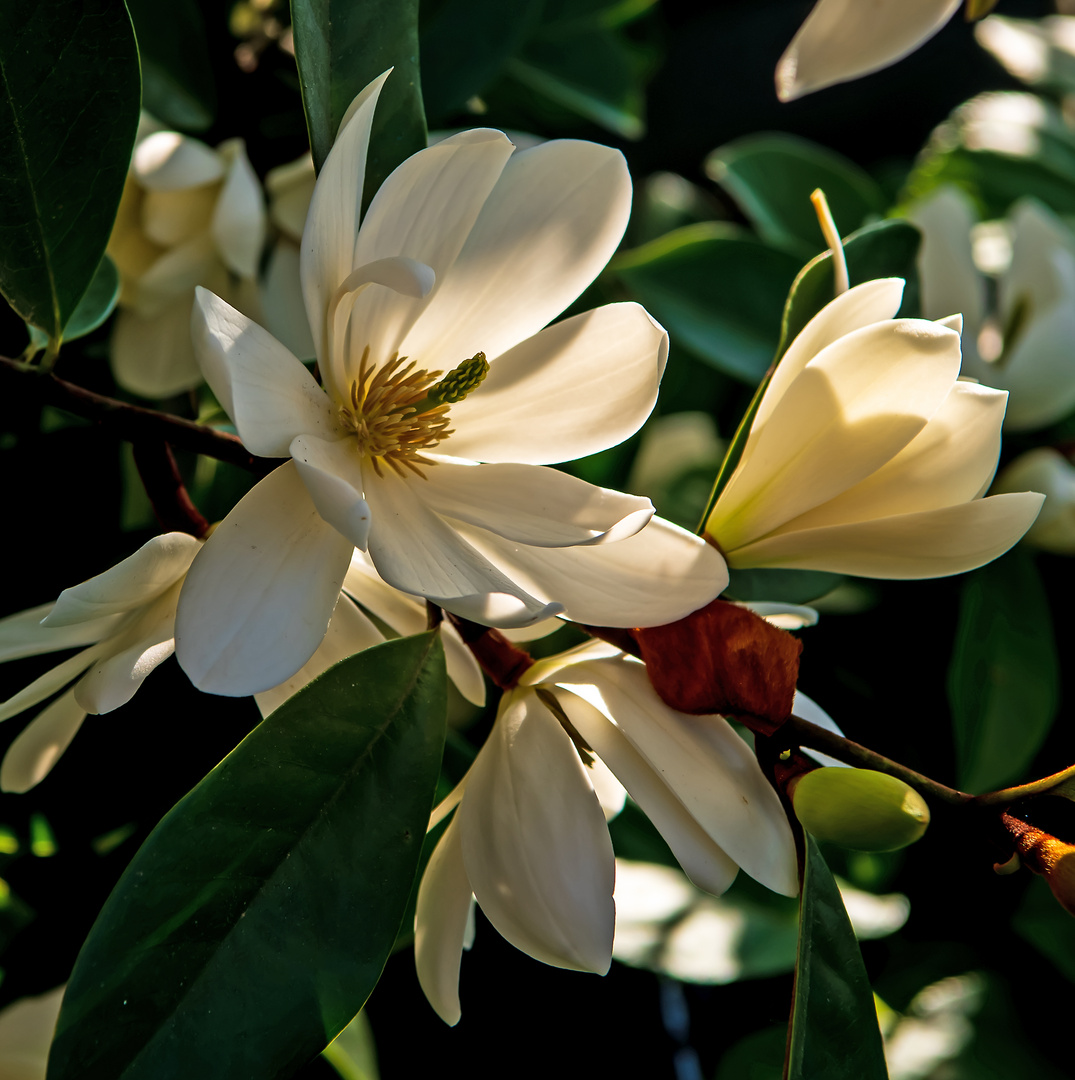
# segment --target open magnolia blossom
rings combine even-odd
[[[1012,431],[1035,429],[1057,421],[1075,409],[1075,364],[1070,347],[1075,338],[1075,237],[1057,216],[1036,200],[1024,197],[1013,206],[1007,222],[985,231],[980,227],[972,244],[977,217],[970,199],[956,187],[944,186],[913,207],[908,217],[924,231],[919,261],[923,313],[930,318],[961,310],[964,320],[962,373],[1010,393],[1003,428]],[[988,278],[976,266],[975,254],[984,268],[995,271],[996,310],[990,310]]]
[[[818,0],[778,63],[775,78],[778,97],[785,103],[817,90],[880,70],[907,56],[937,33],[959,8],[961,0]]]
[[[613,254],[629,218],[630,176],[620,153],[594,144],[561,139],[517,153],[505,135],[493,130],[466,130],[410,157],[387,178],[358,226],[366,153],[374,109],[385,74],[369,85],[353,102],[316,185],[302,240],[300,276],[322,384],[274,337],[210,292],[199,290],[192,323],[196,351],[207,380],[251,453],[292,459],[256,486],[215,531],[195,561],[181,596],[176,630],[178,659],[199,689],[234,695],[260,691],[287,679],[306,662],[322,639],[355,547],[367,552],[383,581],[477,622],[506,627],[526,625],[557,613],[582,621],[619,626],[651,625],[680,618],[719,594],[727,576],[722,561],[688,533],[655,521],[649,500],[592,486],[544,465],[589,455],[618,443],[638,429],[653,407],[667,352],[667,335],[637,303],[613,304],[546,326],[586,286]]]
[[[203,542],[182,532],[159,535],[112,569],[62,592],[57,601],[0,620],[0,662],[88,645],[0,705],[0,720],[12,717],[60,692],[12,742],[0,767],[0,790],[24,792],[43,780],[67,747],[88,713],[105,714],[129,702],[148,674],[173,653],[176,606],[185,576]],[[366,558],[356,551],[323,641],[304,667],[285,682],[256,696],[262,715],[270,713],[303,686],[343,658],[386,640],[355,600],[401,636],[425,629],[425,605],[392,589],[379,579]],[[449,676],[468,701],[484,704],[484,681],[476,661],[450,625],[441,629]]]
[[[255,281],[265,238],[266,222],[262,191],[241,139],[230,139],[214,149],[195,139],[173,131],[157,130],[157,123],[144,117],[107,251],[121,275],[120,307],[111,343],[112,368],[117,382],[130,392],[151,398],[167,397],[199,385],[202,380],[190,341],[189,322],[195,286],[203,285],[253,314],[258,310]]]
[[[436,1012],[451,1025],[460,1019],[458,982],[461,954],[472,932],[474,900],[505,939],[535,958],[558,967],[605,973],[611,961],[615,919],[613,896],[615,862],[606,820],[622,807],[626,790],[660,831],[688,876],[700,887],[718,895],[729,887],[740,867],[767,887],[789,896],[798,892],[794,839],[778,797],[764,777],[750,748],[720,716],[689,716],[668,708],[652,689],[644,665],[601,641],[537,662],[502,699],[494,728],[464,779],[434,813],[430,828],[456,810],[432,855],[420,885],[415,920],[415,956],[420,984]]]
[[[1066,555],[1075,555],[1075,467],[1058,451],[1050,447],[1037,447],[1018,456],[999,473],[993,486],[994,491],[1000,493],[1031,487],[1045,493],[1045,502],[1040,514],[1025,536],[1025,541],[1046,551]]]
[[[824,307],[795,338],[780,361],[762,397],[739,462],[711,512],[705,530],[733,568],[776,567],[824,570],[880,578],[919,578],[949,575],[978,567],[1002,554],[1027,531],[1041,507],[1043,495],[1028,491],[981,498],[997,466],[1006,392],[958,379],[960,363],[959,317],[939,322],[896,318],[905,285],[901,279],[880,279],[852,288]]]

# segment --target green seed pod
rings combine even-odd
[[[803,827],[816,838],[856,850],[875,852],[896,850],[917,841],[924,833],[930,821],[929,809],[921,795],[903,781],[876,771],[854,768],[826,767],[811,771],[801,776],[790,792],[794,810]]]

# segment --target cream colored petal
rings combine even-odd
[[[875,0],[867,4],[857,0],[819,0],[777,64],[776,75],[777,96],[786,102],[823,88],[877,71],[898,61],[916,49],[940,30],[959,7],[961,0]]]
[[[179,299],[188,299],[195,286],[215,287],[227,278],[208,232],[198,234],[181,244],[166,251],[142,274],[133,293],[132,308],[138,314],[147,318],[158,315]]]
[[[269,171],[265,179],[265,185],[270,201],[269,214],[273,224],[290,239],[298,242],[301,238],[315,185],[316,176],[311,155],[307,153],[294,161]]]
[[[319,516],[293,464],[288,462],[256,485],[218,526],[193,563],[180,596],[176,620],[176,652],[180,663],[197,688],[234,697],[265,691],[292,677],[310,658],[325,636],[351,555],[352,545]]]
[[[41,622],[54,607],[54,603],[49,603],[0,619],[0,662],[93,644],[112,633],[123,620],[124,615],[112,615],[77,623],[64,627],[41,626]]]
[[[201,385],[203,376],[196,359],[190,332],[190,323],[194,297],[192,291],[175,300],[156,315],[144,317],[131,310],[121,310],[117,313],[110,345],[111,367],[117,383],[128,392],[153,400],[168,398]]]
[[[366,549],[371,521],[370,509],[363,496],[363,462],[354,439],[347,438],[330,440],[307,436],[298,436],[290,443],[289,452],[319,514],[360,550]]]
[[[465,797],[456,813],[465,867],[478,904],[502,936],[529,955],[554,966],[604,974],[610,965],[614,927],[614,855],[604,816],[585,769],[567,733],[531,691],[520,691],[505,695],[495,727],[471,768]]]
[[[528,339],[498,358],[480,387],[451,410],[454,432],[447,445],[453,455],[481,461],[548,464],[585,456],[618,444],[638,430],[653,409],[668,353],[668,334],[637,303],[611,304],[557,323]]]
[[[0,704],[0,720],[5,720],[46,699],[65,687],[94,663],[100,655],[106,652],[108,643],[96,644],[65,660],[36,679],[26,687]]]
[[[1041,513],[1026,534],[1026,540],[1045,550],[1064,555],[1075,554],[1075,468],[1057,451],[1050,447],[1037,447],[1020,455],[997,476],[993,491],[998,494],[1031,490],[1043,492],[1046,498]]]
[[[615,775],[664,838],[686,874],[698,887],[718,895],[730,887],[738,872],[738,866],[702,828],[655,770],[616,726],[600,711],[576,694],[562,691],[556,697],[580,735]]]
[[[255,699],[263,717],[268,715],[305,686],[338,662],[384,641],[384,637],[349,598],[341,595],[332,616],[325,638],[306,664],[289,679],[269,690],[256,694]]]
[[[80,584],[64,590],[44,620],[46,627],[63,627],[130,611],[159,597],[184,576],[203,543],[183,532],[170,532],[154,537],[132,554],[108,570]]]
[[[303,302],[299,272],[299,248],[282,238],[272,249],[264,277],[260,285],[260,301],[264,317],[264,327],[299,359],[307,360],[315,355],[315,348]]]
[[[132,162],[132,172],[143,187],[151,191],[171,191],[200,186],[221,179],[225,172],[225,164],[221,157],[204,143],[173,131],[159,131],[142,140],[135,149]]]
[[[974,569],[998,557],[1016,543],[1034,522],[1044,497],[1037,493],[1025,492],[995,496],[941,509],[784,534],[762,539],[727,555],[732,567],[778,567],[824,570],[868,577],[913,579],[944,576]]]
[[[531,594],[563,604],[563,616],[586,624],[626,627],[661,625],[681,618],[717,597],[727,585],[727,569],[718,551],[697,537],[656,517],[641,532],[625,540],[609,545],[560,549],[535,548],[511,543],[487,532],[460,526],[457,532]]]
[[[223,186],[212,217],[211,231],[217,250],[225,264],[236,274],[251,280],[256,276],[266,236],[266,213],[260,184],[247,156],[245,146],[241,139],[232,139],[221,145],[218,151],[228,163]]]
[[[217,182],[197,187],[175,190],[147,191],[141,204],[141,226],[147,238],[155,244],[168,248],[182,244],[207,231],[210,226],[220,190]]]
[[[458,988],[460,962],[465,943],[473,899],[464,864],[458,819],[451,822],[435,848],[423,875],[418,894],[415,918],[415,962],[419,982],[427,999],[443,1021],[454,1026],[462,1016]]]
[[[791,713],[795,716],[817,725],[835,734],[843,736],[843,732],[831,717],[816,702],[801,691],[796,690]],[[809,749],[804,749],[804,753],[815,761],[824,766],[835,767],[850,767],[846,763],[821,752]]]
[[[0,1012],[0,1045],[11,1055],[34,1070],[26,1073],[6,1071],[11,1067],[10,1058],[0,1058],[0,1067],[6,1080],[43,1080],[49,1047],[52,1040],[64,991],[62,986],[39,996],[20,999]]]
[[[939,324],[920,320],[895,320],[873,324],[844,336],[818,354],[785,391],[753,445],[749,445],[706,525],[725,552],[741,547],[856,484],[891,459],[913,439],[942,405],[957,377],[960,363],[959,335]]]
[[[482,349],[491,361],[543,328],[577,298],[611,258],[626,228],[631,202],[631,177],[620,152],[589,142],[557,139],[511,155],[454,264],[440,278],[438,289],[400,347],[402,351],[429,359],[432,366],[447,368]]]

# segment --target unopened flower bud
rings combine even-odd
[[[930,821],[929,810],[921,795],[903,781],[873,770],[825,766],[798,777],[789,788],[795,813],[804,828],[816,838],[857,850],[877,852],[896,850],[917,841],[924,833]]]

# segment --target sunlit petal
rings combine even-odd
[[[141,141],[135,149],[132,162],[132,171],[141,185],[151,191],[168,191],[199,186],[221,179],[225,171],[225,164],[218,154],[201,142],[173,131],[162,131],[150,135]]]
[[[299,436],[291,442],[289,449],[297,470],[322,518],[360,549],[366,548],[370,525],[370,509],[362,496],[363,482],[362,460],[354,441],[347,438],[328,440],[311,436]]]
[[[21,793],[39,784],[48,774],[77,733],[87,714],[76,702],[73,691],[68,691],[60,696],[32,720],[10,745],[0,765],[0,791]]]
[[[5,720],[46,699],[66,686],[85,671],[106,651],[104,645],[96,644],[69,658],[40,676],[27,686],[0,704],[0,720]]]
[[[55,607],[52,602],[0,619],[0,662],[93,644],[113,631],[124,618],[119,614],[106,616],[102,618],[76,622],[64,627],[41,626],[41,621]]]

